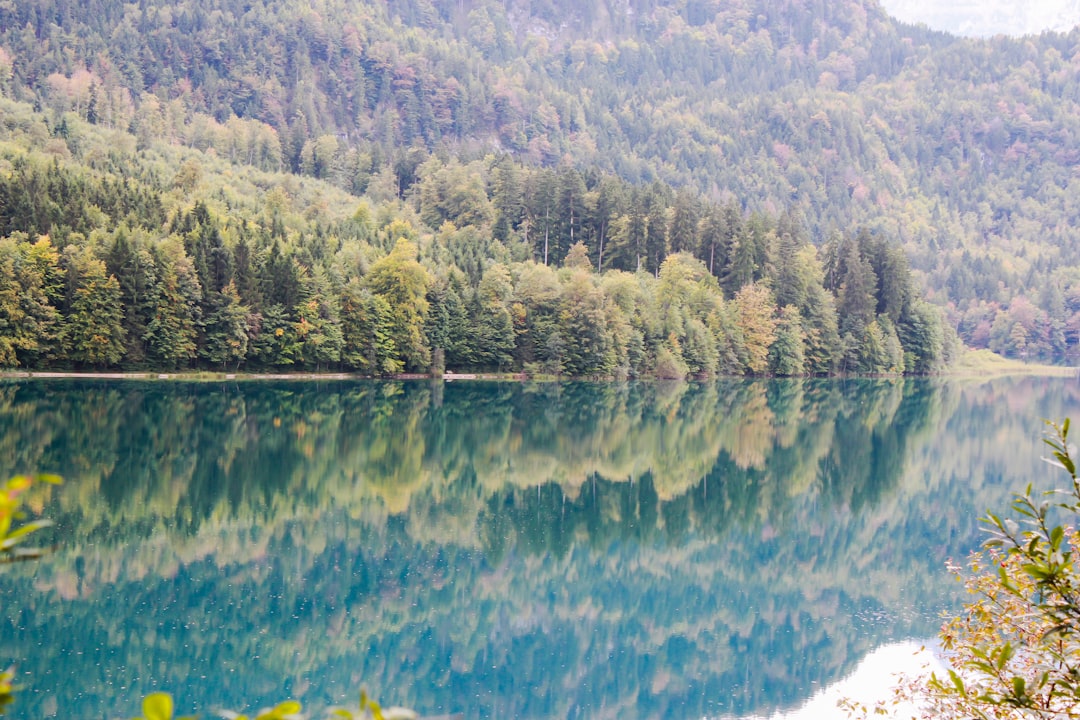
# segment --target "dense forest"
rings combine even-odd
[[[638,0],[622,3],[408,1],[393,4],[339,0],[300,5],[200,0],[122,5],[41,0],[0,6],[0,320],[0,361],[9,366],[340,369],[375,374],[448,369],[616,376],[734,373],[926,372],[948,362],[957,332],[966,344],[1024,357],[1070,359],[1080,345],[1080,253],[1071,166],[1080,155],[1074,35],[972,42],[893,22],[871,1],[766,3],[759,0]]]
[[[947,361],[952,342],[938,312],[919,297],[901,247],[876,233],[837,234],[818,252],[797,218],[743,213],[735,204],[719,205],[657,182],[641,187],[605,174],[526,167],[503,155],[465,163],[431,157],[416,167],[404,199],[391,197],[376,205],[341,194],[333,199],[353,211],[337,215],[320,196],[298,213],[284,174],[258,173],[266,189],[226,187],[230,166],[203,155],[219,175],[207,180],[197,152],[189,152],[174,174],[159,153],[136,149],[138,141],[125,132],[103,129],[66,115],[50,126],[47,117],[10,102],[8,117],[23,117],[8,134],[8,149],[40,133],[49,152],[12,150],[0,189],[0,314],[7,320],[0,342],[0,360],[10,366],[185,368],[189,367],[341,369],[374,375],[451,370],[521,370],[535,374],[620,377],[731,374],[930,371]]]

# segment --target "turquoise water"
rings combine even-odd
[[[1080,385],[1076,380],[1027,378],[961,383],[934,380],[724,381],[709,384],[315,383],[180,384],[127,381],[20,381],[0,385],[2,472],[55,471],[67,482],[34,498],[34,507],[55,520],[56,552],[40,562],[0,568],[0,663],[16,662],[22,686],[12,717],[131,717],[147,692],[167,689],[183,712],[254,708],[292,696],[313,709],[350,700],[362,685],[385,703],[409,705],[427,715],[459,714],[464,718],[683,718],[759,714],[797,706],[887,642],[931,636],[958,597],[942,564],[978,545],[978,514],[1006,506],[1011,492],[1030,481],[1047,488],[1058,479],[1040,459],[1041,418],[1080,417]]]

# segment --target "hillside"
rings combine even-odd
[[[0,6],[0,91],[57,119],[67,112],[95,126],[131,131],[138,151],[163,143],[207,151],[234,163],[324,180],[376,204],[404,199],[416,204],[431,163],[469,168],[494,156],[523,169],[546,168],[583,177],[582,210],[595,214],[601,176],[665,192],[662,247],[646,265],[655,273],[666,253],[688,248],[673,229],[676,188],[686,204],[730,206],[768,218],[797,217],[805,238],[820,246],[850,235],[860,226],[903,244],[915,277],[968,344],[1020,356],[1075,358],[1080,332],[1080,263],[1074,167],[1080,156],[1076,35],[965,41],[892,21],[873,0],[826,2],[720,0],[607,2],[583,8],[571,2],[365,2],[333,0],[303,5],[198,0],[124,5],[43,1]],[[572,241],[549,258],[537,241],[536,192],[526,186],[510,198],[520,213],[458,213],[451,220],[509,248],[518,241],[539,261],[561,261]],[[497,195],[495,173],[472,171],[444,181]],[[573,233],[602,268],[605,231]],[[694,244],[701,247],[707,213],[689,214]],[[434,232],[451,214],[440,210],[421,217]],[[500,258],[483,241],[468,254]],[[698,254],[719,280],[728,271]]]

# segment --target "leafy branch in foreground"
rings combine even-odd
[[[419,717],[414,711],[398,707],[394,707],[383,709],[380,704],[368,696],[366,691],[360,690],[359,705],[355,708],[336,707],[326,710],[325,717],[341,720],[415,720]],[[288,700],[270,708],[261,710],[254,716],[227,711],[220,711],[218,715],[229,720],[305,720],[308,716],[302,714],[302,707],[299,702]],[[169,693],[159,692],[146,696],[142,703],[142,716],[133,720],[195,720],[194,716],[174,717],[174,701]]]
[[[1075,550],[1080,544],[1080,533],[1071,525],[1055,523],[1054,516],[1063,513],[1073,521],[1080,513],[1080,484],[1077,477],[1075,453],[1068,440],[1070,424],[1067,419],[1060,424],[1050,423],[1045,441],[1052,453],[1047,462],[1069,474],[1070,487],[1035,496],[1030,485],[1014,499],[1012,510],[1020,517],[1016,520],[989,513],[985,519],[991,534],[983,552],[972,554],[966,577],[959,566],[949,564],[975,600],[966,605],[960,615],[946,621],[939,635],[947,668],[945,674],[903,678],[891,702],[874,707],[874,714],[893,714],[902,707],[922,718],[1040,719],[1080,717],[1080,571]],[[841,704],[857,717],[869,714],[867,708],[845,700]]]
[[[25,520],[25,515],[20,509],[22,495],[37,481],[55,484],[60,482],[59,477],[49,475],[17,476],[6,481],[0,489],[0,564],[40,557],[45,550],[35,548],[17,547],[33,533],[51,525],[50,521],[44,519],[26,522],[12,529],[14,522]],[[0,672],[0,715],[13,699],[14,684],[14,670],[10,668]]]
[[[25,522],[12,530],[13,522],[25,520],[25,514],[19,509],[21,502],[20,497],[36,482],[55,484],[61,483],[60,477],[49,475],[17,476],[7,480],[0,491],[0,563],[7,563],[40,557],[45,550],[38,548],[17,547],[31,534],[52,525],[51,521],[43,519]]]
[[[18,476],[7,480],[0,491],[0,564],[37,558],[45,553],[46,549],[17,547],[33,533],[52,525],[51,521],[44,519],[23,522],[12,530],[13,522],[25,520],[25,514],[20,509],[23,494],[36,482],[55,484],[61,483],[60,477],[50,475]],[[384,709],[362,690],[359,697],[359,705],[355,708],[331,708],[325,712],[326,717],[342,720],[414,720],[418,717],[416,713],[405,708],[395,707]],[[146,696],[142,702],[142,715],[134,720],[195,720],[194,716],[174,716],[174,700],[168,693],[158,692]],[[261,710],[250,720],[305,720],[300,703],[290,700],[278,704],[272,708]],[[0,716],[13,700],[15,669],[0,670]],[[248,715],[222,710],[219,715],[230,720],[249,720]]]

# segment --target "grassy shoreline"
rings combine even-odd
[[[970,377],[982,378],[1013,375],[1060,377],[1080,377],[1080,368],[1069,366],[1059,366],[1029,363],[1019,360],[1005,358],[990,351],[984,350],[968,350],[951,366],[940,374],[944,376],[965,378]]]

